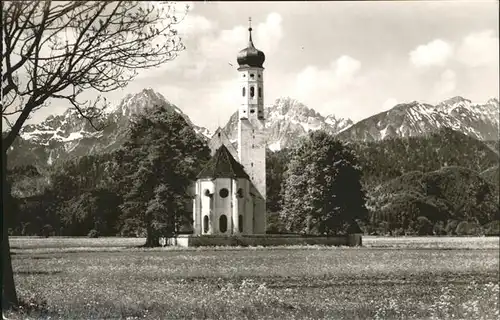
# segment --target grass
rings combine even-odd
[[[82,239],[84,243],[79,245],[78,239],[13,239],[13,264],[18,293],[24,303],[23,310],[7,315],[9,319],[201,319],[397,319],[405,318],[424,319],[433,318],[496,319],[498,315],[498,289],[499,265],[498,238],[380,238],[368,237],[363,239],[366,247],[358,248],[309,246],[305,247],[237,248],[140,249],[132,247],[143,242],[136,239]]]

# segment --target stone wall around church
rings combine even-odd
[[[206,235],[202,236],[188,235],[179,235],[166,240],[167,245],[184,247],[221,246],[253,246],[289,246],[312,245],[335,246],[362,246],[362,234],[355,234],[344,236],[335,236],[327,237],[323,236],[281,235],[270,235],[251,235],[229,236]]]

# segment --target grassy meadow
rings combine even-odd
[[[78,238],[11,238],[16,286],[24,307],[19,312],[6,314],[8,319],[354,319],[497,319],[499,314],[499,237],[458,238],[454,237],[433,238],[403,237],[399,238],[363,237],[364,246],[356,248],[315,246],[228,248],[165,248],[146,249],[134,247],[143,243],[145,239],[103,238],[98,239]]]

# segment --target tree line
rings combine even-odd
[[[458,155],[444,151],[435,157],[421,159],[428,171],[419,171],[423,165],[417,161],[424,149],[436,150],[437,135],[379,142],[379,149],[367,143],[356,144],[341,142],[325,132],[316,131],[303,138],[296,148],[272,152],[268,150],[266,157],[268,233],[299,233],[334,234],[358,231],[368,234],[391,235],[439,235],[498,234],[498,204],[497,187],[471,168],[487,167],[495,162],[488,154],[468,158],[470,152],[481,148],[481,144],[470,142],[469,149],[464,148],[463,135],[446,131],[443,135],[452,135],[464,154],[460,163],[468,167],[439,165],[440,161],[452,163]],[[129,139],[120,149],[108,154],[89,155],[68,161],[55,167],[44,190],[31,196],[15,200],[19,213],[9,224],[11,234],[20,235],[105,236],[147,236],[148,245],[155,245],[159,236],[166,234],[190,233],[192,229],[190,185],[208,159],[209,149],[180,116],[163,108],[155,108],[148,112],[148,116],[139,117],[131,124]],[[12,170],[11,176],[20,180],[19,176],[27,176],[25,184],[33,186],[29,181],[37,181],[36,169],[32,165]],[[409,153],[408,145],[416,146],[413,159],[403,158],[401,153]],[[392,168],[404,165],[409,172],[395,176]],[[387,160],[373,163],[380,154]]]

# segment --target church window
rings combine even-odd
[[[253,98],[255,94],[255,89],[252,85],[250,88],[250,97]]]
[[[220,232],[225,233],[227,230],[227,218],[224,214],[220,216],[219,221],[219,228]]]
[[[258,89],[258,97],[261,98],[262,96],[262,89],[260,86]]]
[[[240,214],[238,217],[238,228],[239,232],[243,232],[243,216]]]
[[[229,193],[228,189],[224,188],[222,188],[219,193],[219,194],[221,198],[225,198],[227,197]]]
[[[204,217],[203,224],[203,232],[206,233],[208,232],[209,228],[209,218],[206,214]]]
[[[246,89],[244,86],[242,89],[242,96],[244,97],[246,93]]]
[[[251,113],[253,114],[254,112],[255,114],[255,110],[253,109],[251,109],[250,112]]]
[[[258,78],[261,78],[261,75],[259,73]]]
[[[218,132],[218,136],[220,139],[221,135],[221,134],[222,133]]]
[[[239,188],[237,192],[237,196],[240,198],[243,198],[243,189],[241,188]]]
[[[253,161],[251,164],[251,167],[253,167]]]
[[[253,78],[254,78],[254,74],[250,74],[250,77]]]

